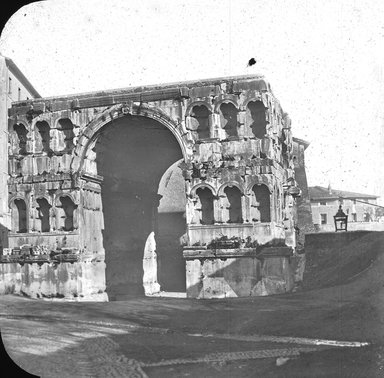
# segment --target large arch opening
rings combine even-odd
[[[186,229],[184,210],[180,206],[174,208],[175,201],[179,198],[185,197],[185,187],[180,185],[169,185],[171,176],[177,174],[180,169],[175,163],[183,157],[180,146],[171,131],[159,122],[150,118],[128,115],[107,124],[101,131],[95,147],[97,170],[98,174],[104,177],[101,194],[104,219],[103,241],[105,252],[107,293],[111,301],[125,295],[137,295],[152,294],[159,290],[159,283],[162,291],[185,291],[185,265],[181,263],[182,255],[180,240]]]

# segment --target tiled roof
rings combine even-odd
[[[330,190],[327,188],[319,186],[315,186],[313,187],[309,187],[309,194],[311,200],[316,200],[337,199],[341,197],[347,199],[376,199],[380,196],[359,193],[332,189]]]

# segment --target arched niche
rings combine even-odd
[[[266,131],[266,126],[267,124],[265,108],[264,104],[260,101],[251,101],[247,103],[246,114],[246,120],[247,126],[251,129],[252,133],[255,137],[261,139],[265,137]]]
[[[227,186],[223,189],[221,197],[223,214],[222,215],[223,221],[227,223],[243,223],[242,204],[242,194],[240,190],[237,186]]]
[[[75,219],[75,212],[78,206],[74,202],[70,196],[66,195],[61,195],[56,201],[56,229],[64,231],[72,231],[76,228]]]
[[[72,122],[69,118],[62,118],[58,120],[57,125],[57,129],[61,134],[61,139],[63,140],[63,144],[62,149],[66,150],[70,150],[73,148],[74,144],[74,139],[75,135],[74,130],[74,126]]]
[[[43,152],[48,153],[50,150],[50,128],[49,124],[45,121],[38,121],[35,125],[35,151],[38,152]]]
[[[237,116],[238,112],[236,107],[230,102],[226,103],[225,102],[220,105],[219,109],[220,117],[220,121],[221,127],[225,130],[227,138],[228,137],[234,137],[238,136],[238,123]]]
[[[199,187],[196,191],[196,196],[197,202],[195,206],[196,211],[199,213],[199,218],[200,224],[213,224],[215,220],[214,219],[214,197],[212,191],[207,187]]]
[[[204,105],[195,105],[192,109],[190,113],[190,116],[194,125],[194,129],[196,130],[199,139],[203,139],[210,138],[210,133],[209,116],[211,113],[208,108]]]
[[[11,207],[12,227],[12,231],[16,232],[17,233],[25,233],[28,231],[27,220],[27,209],[26,202],[21,198],[15,198],[15,199],[11,201]]]
[[[18,154],[22,154],[22,155],[27,153],[27,140],[28,130],[22,123],[18,123],[13,126],[13,131],[15,132],[10,135],[10,140],[12,148],[12,152]]]
[[[46,198],[42,197],[43,198],[37,198],[36,201],[37,204],[36,209],[36,230],[40,232],[50,232],[51,228],[50,221],[50,210],[52,206],[51,206]]]
[[[257,184],[252,187],[251,217],[253,222],[271,222],[271,196],[269,188],[263,184]]]

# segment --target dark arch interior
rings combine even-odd
[[[214,201],[213,195],[210,189],[205,187],[201,187],[196,190],[196,195],[199,197],[201,205],[200,212],[201,210],[200,223],[203,224],[213,224],[214,222],[214,212],[213,199]]]
[[[247,109],[248,107],[247,116],[247,122],[251,129],[254,136],[260,139],[264,138],[266,131],[266,124],[267,126],[265,111],[265,107],[261,101],[252,101],[248,103]]]
[[[65,149],[70,150],[73,146],[73,139],[75,135],[73,130],[74,128],[73,124],[70,119],[66,118],[63,118],[58,121],[58,125],[63,133],[64,135]]]
[[[17,135],[19,142],[19,149],[18,153],[21,154],[26,154],[26,152],[27,136],[28,132],[24,125],[20,124],[16,124],[15,126],[14,124],[14,129]]]
[[[37,143],[37,148],[39,151],[48,152],[50,151],[50,128],[47,122],[45,121],[40,121],[36,123],[36,127],[41,139],[41,146],[40,143]]]
[[[270,222],[271,220],[270,203],[270,193],[268,188],[266,185],[260,184],[262,185],[254,185],[253,189],[256,200],[258,204],[258,208],[260,213],[260,221],[263,222]]]
[[[182,158],[181,149],[172,133],[163,125],[152,119],[135,116],[126,116],[106,125],[102,131],[95,148],[98,174],[104,177],[102,185],[102,200],[104,219],[103,244],[105,249],[107,294],[111,300],[118,299],[120,295],[144,295],[143,280],[143,260],[144,248],[150,234],[154,231],[155,237],[157,258],[162,271],[157,273],[160,279],[161,291],[178,291],[185,290],[185,266],[182,266],[183,274],[178,285],[171,279],[175,276],[174,265],[166,263],[170,256],[178,255],[182,260],[182,254],[179,247],[179,239],[185,232],[185,221],[182,211],[175,209],[167,211],[167,206],[163,206],[159,217],[158,207],[165,190],[159,196],[159,184],[164,174],[171,165]],[[176,190],[172,195],[176,196],[185,195]]]
[[[16,199],[14,202],[16,208],[17,214],[17,219],[16,232],[20,233],[24,233],[27,232],[27,219],[26,204],[24,200],[20,199]]]
[[[66,231],[73,231],[74,229],[74,221],[73,223],[74,216],[74,212],[77,206],[73,202],[68,196],[61,196],[60,199],[63,216],[63,223],[60,228]]]
[[[228,223],[241,223],[243,222],[242,218],[241,197],[241,193],[239,189],[237,187],[233,186],[234,187],[227,187],[223,190],[228,200],[229,204],[229,216]]]
[[[45,198],[38,198],[37,200],[38,208],[37,206],[38,214],[38,218],[40,221],[40,230],[38,231],[45,232],[49,232],[50,230],[50,219],[49,215],[51,206]]]
[[[198,125],[197,132],[200,140],[201,139],[210,138],[209,119],[209,111],[207,107],[203,105],[197,105],[193,107],[191,115],[193,117],[197,120],[199,127]]]
[[[235,106],[231,103],[224,103],[220,106],[220,110],[221,120],[222,126],[226,132],[227,136],[236,136],[238,135],[237,128],[237,110]]]

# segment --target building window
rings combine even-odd
[[[353,222],[357,222],[357,215],[358,214],[354,213],[352,215],[352,220]]]
[[[327,205],[327,202],[323,201],[320,201],[320,205],[325,206]]]
[[[320,218],[321,222],[322,225],[327,224],[327,214],[320,214]]]
[[[22,100],[21,99],[21,90],[22,89],[18,88],[18,101]]]
[[[8,94],[11,95],[12,93],[12,79],[13,78],[9,77],[8,82]]]

